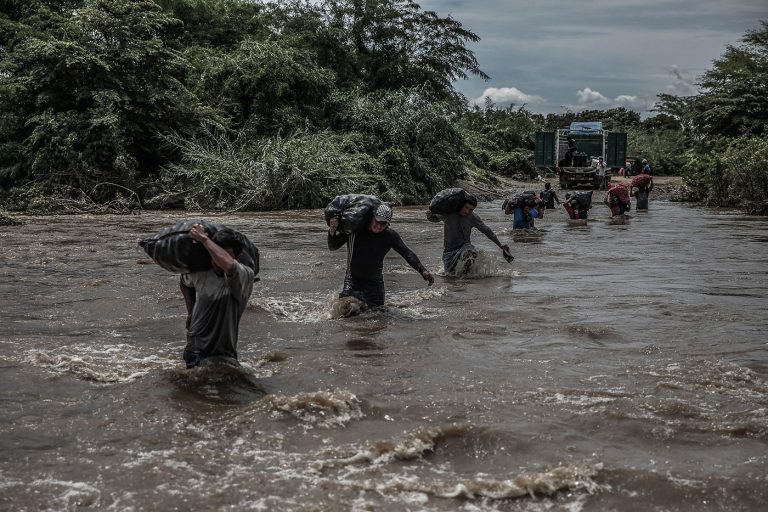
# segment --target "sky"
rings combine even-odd
[[[759,20],[768,20],[768,0],[416,0],[423,9],[435,11],[441,17],[450,16],[482,39],[468,45],[477,58],[481,70],[491,76],[488,82],[476,77],[455,82],[455,87],[472,102],[482,105],[487,96],[498,106],[517,105],[539,113],[557,113],[587,109],[604,109],[622,106],[648,115],[659,94],[689,95],[697,93],[697,80],[724,52],[728,44],[737,45],[746,32],[760,27]]]

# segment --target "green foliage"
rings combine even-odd
[[[389,148],[399,148],[407,162],[407,174],[403,172],[402,179],[412,180],[416,190],[415,197],[423,198],[452,184],[464,170],[467,147],[456,124],[456,118],[449,104],[431,101],[419,94],[403,91],[366,94],[354,92],[335,96],[330,102],[338,112],[334,124],[338,130],[361,133],[365,151],[378,157]]]
[[[192,133],[206,112],[182,83],[190,66],[164,43],[164,32],[176,23],[150,0],[86,0],[54,14],[45,1],[32,1],[23,11],[18,23],[26,26],[26,33],[3,58],[3,67],[13,70],[2,86],[7,95],[2,104],[2,110],[20,121],[15,130],[2,130],[3,148],[16,148],[15,154],[4,153],[0,175],[8,180],[24,175],[30,179],[49,183],[51,188],[65,183],[77,187],[107,179],[126,186],[134,186],[137,178],[152,171],[164,158],[155,139],[157,134],[173,129]]]
[[[449,17],[442,18],[432,11],[424,11],[413,0],[324,0],[316,4],[312,2],[300,3],[287,10],[286,32],[302,39],[308,47],[318,49],[319,65],[336,69],[343,87],[362,87],[367,91],[418,89],[420,93],[432,99],[462,101],[453,88],[452,82],[472,75],[488,78],[480,69],[474,55],[466,46],[467,42],[477,42],[479,37]]]
[[[335,196],[353,190],[358,193],[378,193],[382,186],[375,173],[367,172],[376,165],[366,154],[356,151],[348,138],[325,132],[298,133],[288,137],[275,136],[251,142],[242,137],[232,140],[220,131],[210,130],[194,140],[186,139],[172,134],[166,141],[184,155],[182,163],[168,166],[161,175],[161,183],[166,189],[155,201],[160,201],[182,195],[188,208],[223,210],[263,210],[318,207],[323,206]]]
[[[686,157],[683,164],[684,178],[688,187],[698,192],[698,196],[709,204],[721,206],[738,206],[766,213],[766,163],[765,156],[768,115],[768,23],[762,20],[760,29],[748,32],[743,38],[741,46],[728,46],[723,56],[715,61],[712,69],[705,72],[700,82],[702,92],[694,96],[683,98],[662,94],[657,108],[663,115],[676,121],[685,137]]]
[[[686,160],[686,143],[684,135],[679,130],[663,129],[648,130],[640,127],[628,130],[628,145],[631,153],[627,156],[647,159],[651,165],[655,175],[678,175]]]
[[[157,201],[184,195],[189,207],[230,210],[249,209],[275,209],[324,206],[336,195],[352,192],[374,194],[384,200],[402,204],[428,201],[432,194],[452,184],[464,170],[463,153],[466,147],[446,107],[407,92],[365,94],[353,93],[335,95],[328,101],[337,114],[334,122],[338,131],[298,131],[291,134],[253,139],[249,130],[241,130],[234,139],[222,132],[208,131],[204,137],[188,138],[175,135],[166,140],[183,158],[182,163],[168,166],[162,174],[165,191]]]
[[[623,107],[618,107],[605,110],[585,110],[577,112],[568,112],[557,114],[547,114],[543,121],[545,130],[553,130],[561,128],[567,128],[572,122],[597,121],[602,122],[606,129],[617,131],[624,130],[640,125],[641,121],[639,113],[627,109]]]
[[[308,123],[317,127],[323,114],[323,101],[334,88],[334,76],[333,71],[317,66],[310,50],[293,48],[285,45],[283,40],[271,40],[261,41],[246,40],[230,51],[212,50],[197,50],[197,55],[190,55],[190,59],[194,60],[198,78],[194,90],[205,103],[214,107],[229,120],[232,128],[240,129],[247,124],[250,130],[258,135],[287,132],[304,127]]]

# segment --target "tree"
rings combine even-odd
[[[444,19],[431,11],[423,11],[413,0],[325,0],[318,5],[307,3],[287,11],[286,29],[304,38],[311,48],[316,48],[320,65],[337,71],[341,85],[349,88],[360,84],[369,91],[409,89],[419,90],[421,94],[437,100],[462,100],[453,88],[452,82],[472,75],[488,78],[480,69],[473,53],[466,47],[466,43],[479,41],[479,37],[448,16]]]
[[[166,31],[179,22],[164,13],[152,0],[93,0],[67,3],[67,7],[55,12],[45,1],[33,1],[21,10],[18,19],[20,37],[3,56],[3,69],[11,70],[3,76],[2,87],[6,94],[1,109],[19,122],[16,131],[3,130],[3,144],[14,144],[20,152],[2,162],[7,176],[11,170],[18,179],[20,166],[27,178],[76,186],[106,180],[130,187],[166,159],[157,135],[167,131],[194,132],[207,112],[183,84],[191,66],[166,44]]]
[[[768,122],[768,22],[761,20],[761,29],[747,32],[743,38],[741,46],[728,45],[723,56],[715,60],[712,68],[704,73],[699,84],[702,89],[700,94],[685,98],[661,94],[657,110],[677,118],[693,137],[759,135],[768,133],[766,126]]]

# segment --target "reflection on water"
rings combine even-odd
[[[0,260],[3,264],[0,292],[0,390],[3,401],[0,471],[0,509],[231,510],[762,510],[768,500],[764,477],[768,468],[768,362],[765,355],[768,220],[662,202],[651,202],[651,210],[617,222],[602,205],[596,205],[587,224],[569,222],[564,211],[554,210],[537,221],[537,230],[513,231],[496,203],[481,204],[477,211],[511,248],[516,259],[509,265],[492,243],[476,232],[473,241],[480,253],[469,275],[452,278],[441,273],[442,229],[423,220],[423,208],[397,208],[394,226],[438,280],[431,288],[394,252],[385,259],[386,305],[371,310],[339,297],[346,255],[327,251],[321,211],[303,211],[207,217],[242,231],[258,244],[263,258],[262,272],[241,324],[240,366],[185,369],[181,361],[185,314],[176,278],[150,262],[135,246],[137,240],[180,218],[173,213],[145,213],[140,216],[28,217],[23,228],[0,226]]]

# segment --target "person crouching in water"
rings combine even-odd
[[[510,261],[512,257],[508,245],[502,244],[491,228],[486,225],[474,211],[477,203],[474,201],[465,203],[457,213],[443,214],[435,214],[429,211],[426,212],[426,218],[432,222],[444,222],[444,249],[442,258],[444,266],[444,270],[447,275],[458,276],[465,275],[470,272],[471,267],[478,255],[477,251],[471,242],[471,231],[475,227],[499,247],[503,252],[506,259]]]
[[[346,273],[342,290],[339,297],[354,297],[369,306],[383,306],[385,301],[385,291],[383,275],[383,259],[392,248],[402,256],[411,267],[417,271],[430,286],[435,282],[432,274],[424,267],[415,253],[407,247],[398,233],[389,227],[393,214],[391,207],[382,204],[377,208],[367,229],[353,234],[338,233],[339,217],[330,218],[328,233],[328,246],[333,252],[346,244],[348,253]]]
[[[187,342],[182,356],[188,369],[217,360],[230,363],[238,359],[237,348],[238,342],[239,324],[253,289],[254,270],[236,260],[242,253],[244,245],[241,235],[229,228],[221,229],[209,238],[201,224],[194,224],[189,232],[190,237],[202,245],[211,256],[212,269],[181,275],[180,286],[187,310]]]
[[[585,209],[577,196],[566,193],[565,200],[562,204],[569,216],[570,220],[582,220],[586,221],[588,217],[588,208]]]
[[[625,215],[631,208],[631,204],[629,192],[623,184],[618,184],[609,187],[604,199],[604,204],[610,208],[612,216],[616,216]]]

